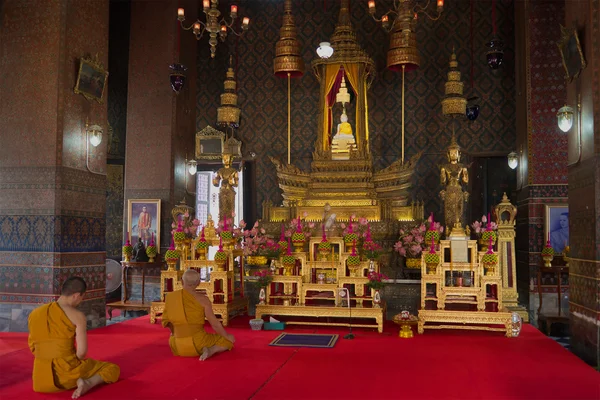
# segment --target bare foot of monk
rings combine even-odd
[[[218,353],[228,350],[226,347],[218,346],[219,345],[214,345],[208,348],[207,347],[203,348],[202,355],[201,355],[199,360],[204,361],[210,357]]]
[[[82,396],[93,387],[91,383],[87,380],[86,380],[79,378],[77,381],[77,388],[74,392],[72,396],[73,399],[77,399],[81,397]]]
[[[199,359],[199,360],[204,361],[212,355],[210,348],[206,347],[204,347],[202,353],[202,354]]]
[[[104,382],[100,375],[95,375],[88,379],[84,379],[80,378],[77,381],[77,389],[73,392],[72,399],[78,399],[94,387]]]

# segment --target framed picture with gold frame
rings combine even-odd
[[[586,68],[586,63],[581,45],[578,37],[576,28],[568,29],[561,25],[561,39],[557,44],[561,55],[564,68],[566,73],[565,78],[566,80],[571,81],[579,76],[582,70]]]
[[[202,130],[196,133],[195,154],[195,158],[198,160],[221,160],[225,143],[225,133],[218,130],[208,125]]]
[[[127,210],[127,232],[131,239],[132,246],[135,246],[140,238],[146,247],[154,236],[154,241],[158,251],[160,253],[160,214],[161,199],[129,199]]]
[[[83,95],[87,100],[95,100],[102,104],[105,90],[109,73],[103,67],[98,58],[97,54],[94,59],[83,57],[80,60],[78,75],[74,93]]]
[[[569,245],[569,213],[567,204],[553,204],[545,206],[544,243],[549,240],[557,255],[563,254],[565,247]]]

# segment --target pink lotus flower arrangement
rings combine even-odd
[[[240,221],[239,226],[235,226],[234,221],[233,223],[233,218],[227,218],[223,221],[219,221],[219,222],[215,230],[218,235],[222,237],[221,233],[225,231],[230,231],[234,239],[240,240],[243,236],[243,229],[247,226],[243,219]]]
[[[368,276],[369,280],[366,285],[370,288],[376,290],[382,290],[385,284],[384,280],[390,279],[387,276],[381,273],[374,272],[370,272]]]
[[[408,230],[400,229],[400,236],[399,241],[395,243],[394,248],[400,255],[409,258],[418,258],[426,246],[425,239],[425,235],[427,230],[426,225],[423,223]]]
[[[433,211],[427,221],[429,224],[429,228],[425,234],[425,241],[427,244],[431,242],[431,239],[433,239],[435,243],[438,243],[444,230],[443,226],[439,222],[435,222],[434,218]]]
[[[294,233],[303,233],[306,241],[311,235],[311,230],[316,226],[314,222],[310,222],[302,221],[299,216],[298,218],[292,219],[285,228],[284,235],[287,238],[291,238]],[[305,212],[302,216],[306,217],[309,215]],[[301,228],[298,230],[298,226]]]
[[[479,237],[488,229],[492,231],[497,231],[497,226],[496,222],[488,221],[488,216],[487,218],[484,214],[481,219],[481,222],[477,221],[476,221],[470,226],[472,227],[475,234]]]
[[[357,218],[353,213],[350,218],[348,224],[340,223],[339,226],[343,231],[343,237],[350,233],[353,233],[360,237],[366,237],[367,234],[368,222],[367,218],[361,217]]]
[[[376,243],[372,241],[365,241],[363,245],[364,256],[370,260],[377,260],[380,255],[382,251],[382,247]]]
[[[281,246],[271,238],[266,235],[265,229],[259,226],[258,220],[251,229],[242,231],[241,234],[243,238],[243,254],[246,256],[265,256],[269,258],[278,258],[281,253]],[[245,227],[246,225],[243,219],[240,223],[240,227]]]
[[[265,287],[269,285],[272,281],[273,277],[272,273],[268,270],[260,270],[262,271],[257,271],[253,274],[258,278],[257,280],[259,284],[261,287]]]
[[[200,229],[199,230],[200,223],[198,219],[189,220],[189,213],[185,212],[177,223],[173,222],[171,225],[172,230],[170,235],[174,236],[176,232],[180,232],[183,231],[187,239],[194,239],[197,235]],[[184,222],[188,220],[190,222]]]

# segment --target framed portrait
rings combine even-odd
[[[127,231],[131,238],[131,243],[133,247],[141,239],[146,247],[150,243],[153,236],[155,244],[160,254],[160,199],[129,199],[127,211],[128,215],[127,221]]]
[[[569,219],[568,204],[554,204],[552,205],[546,205],[545,228],[545,241],[549,239],[552,247],[557,255],[563,254],[566,246],[569,245]]]
[[[561,31],[561,40],[557,43],[562,59],[566,74],[564,79],[571,81],[579,76],[581,72],[586,66],[586,64],[581,45],[578,37],[576,28],[568,29],[560,25]]]
[[[82,95],[89,100],[95,100],[102,104],[108,77],[108,71],[106,71],[100,63],[97,55],[95,59],[87,58],[84,57],[80,59],[79,71],[74,92]]]

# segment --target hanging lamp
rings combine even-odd
[[[492,0],[492,14],[493,34],[492,38],[486,45],[490,50],[486,53],[487,59],[487,63],[489,67],[493,70],[497,69],[502,65],[503,61],[504,51],[503,53],[504,45],[502,40],[497,37],[496,12],[496,0]]]

